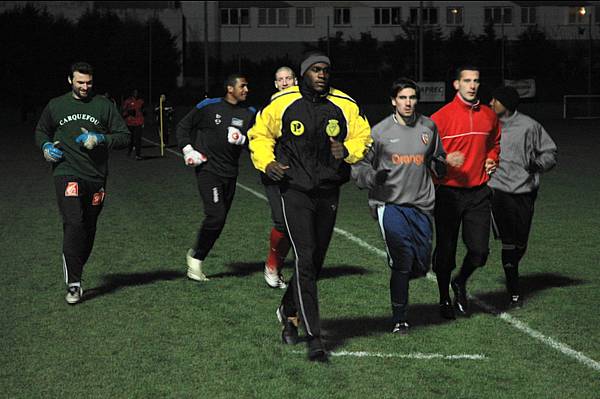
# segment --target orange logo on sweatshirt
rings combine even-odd
[[[397,154],[397,153],[392,155],[391,159],[392,161],[395,165],[410,164],[412,163],[416,165],[420,165],[423,164],[424,160],[424,156],[421,154],[408,154],[410,155]]]

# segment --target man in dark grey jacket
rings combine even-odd
[[[540,123],[517,111],[520,96],[513,87],[499,87],[493,93],[491,106],[501,120],[501,148],[499,166],[487,184],[493,191],[492,210],[495,232],[502,242],[502,262],[506,278],[506,285],[509,296],[509,308],[521,307],[522,301],[518,281],[518,265],[526,250],[539,184],[539,175],[552,169],[556,164],[557,147]]]

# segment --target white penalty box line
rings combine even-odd
[[[508,313],[500,311],[493,306],[476,297],[470,296],[473,301],[487,312],[499,318],[523,333],[535,339],[565,355],[590,368],[600,372],[600,362],[590,358],[584,354],[578,351],[573,349],[567,345],[545,335],[529,326]],[[463,358],[459,356],[483,356],[481,355],[452,355],[430,354],[382,354],[366,352],[351,352],[342,351],[329,353],[333,356],[378,357],[407,357],[419,355],[428,356],[435,358],[453,359],[458,356],[458,360]],[[363,240],[342,229],[335,227],[334,231],[349,240],[377,255],[386,259],[388,253],[369,244]],[[253,195],[267,202],[266,196],[238,182],[237,186],[247,191]],[[182,154],[176,151],[166,148],[167,151],[172,153],[179,157],[183,158]],[[426,275],[430,281],[436,281],[435,275],[431,272]],[[145,138],[142,139],[155,145],[160,144]]]

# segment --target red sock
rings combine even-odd
[[[281,232],[274,228],[272,228],[270,235],[270,247],[267,259],[267,266],[273,271],[277,270],[282,268],[286,257],[288,252],[290,248],[290,242],[285,233]]]

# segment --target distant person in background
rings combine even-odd
[[[142,136],[144,125],[144,100],[139,97],[139,93],[137,89],[134,89],[130,97],[126,98],[123,102],[122,107],[122,114],[130,131],[131,131],[132,139],[128,149],[128,156],[130,156],[135,147],[135,159],[139,160],[143,159],[141,155],[142,141]]]
[[[390,93],[390,97],[394,112],[371,129],[373,143],[366,155],[362,160],[352,166],[352,176],[356,181],[358,188],[369,188],[369,206],[375,211],[386,246],[388,257],[388,264],[391,270],[390,283],[390,294],[392,313],[392,333],[407,334],[409,329],[408,317],[409,285],[409,278],[425,276],[430,268],[433,232],[433,215],[435,192],[431,174],[442,178],[446,171],[445,155],[436,126],[431,119],[416,112],[419,95],[419,88],[415,82],[406,78],[400,78],[393,82]]]
[[[265,187],[266,194],[271,211],[271,216],[273,224],[269,238],[269,251],[265,262],[264,277],[267,284],[271,287],[285,289],[287,286],[281,271],[284,265],[285,259],[289,251],[291,246],[284,220],[279,183],[269,178],[266,174],[261,172],[261,180]],[[295,74],[291,68],[286,66],[282,66],[276,70],[274,83],[276,90],[281,91],[298,84]]]
[[[184,161],[187,166],[195,168],[196,180],[204,211],[204,219],[198,232],[194,246],[188,250],[186,257],[188,278],[197,281],[208,281],[203,271],[203,263],[222,231],[235,194],[239,165],[239,159],[242,149],[248,146],[246,133],[252,123],[255,112],[254,108],[244,105],[248,92],[248,81],[242,74],[231,74],[224,82],[225,95],[220,98],[207,98],[196,105],[177,125],[176,134],[179,147],[183,153]]]
[[[93,67],[87,63],[79,62],[72,65],[68,79],[71,89],[68,93],[52,99],[45,108],[35,129],[35,141],[42,151],[45,159],[52,164],[53,173],[58,205],[63,223],[63,252],[62,256],[64,275],[67,286],[66,300],[68,304],[77,304],[83,299],[81,280],[84,267],[91,253],[95,237],[97,220],[103,207],[106,193],[105,188],[108,169],[108,157],[109,149],[125,148],[130,142],[130,133],[116,106],[103,96],[93,94]]]
[[[494,172],[497,166],[500,149],[500,134],[497,115],[486,105],[482,105],[477,97],[480,84],[480,72],[478,67],[466,65],[457,69],[453,84],[456,91],[455,99],[430,116],[437,126],[445,150],[448,165],[446,177],[433,179],[436,185],[435,215],[436,245],[433,260],[433,270],[436,274],[440,298],[440,315],[447,319],[455,319],[456,312],[462,316],[469,317],[468,298],[466,288],[467,280],[477,268],[485,265],[489,252],[490,210],[491,189],[487,185],[490,174]],[[462,225],[462,238],[467,250],[458,275],[451,280],[451,273],[456,267],[456,255],[459,233]],[[449,293],[450,284],[455,294],[454,307],[452,306]]]
[[[501,141],[500,162],[496,171],[491,177],[487,185],[493,189],[492,204],[492,211],[495,230],[502,243],[501,259],[506,279],[506,287],[509,299],[508,303],[510,308],[519,308],[522,304],[522,298],[519,286],[519,263],[526,251],[539,185],[539,174],[549,171],[556,165],[557,147],[542,125],[528,116],[517,111],[519,100],[519,93],[513,87],[498,87],[492,94],[491,107],[499,117],[502,131]]]
[[[162,110],[163,114],[162,116],[163,138],[163,144],[168,145],[173,122],[174,118],[174,108],[168,103],[167,98],[165,94],[161,94],[159,104],[154,110],[155,122],[160,135],[160,104],[162,101]]]

